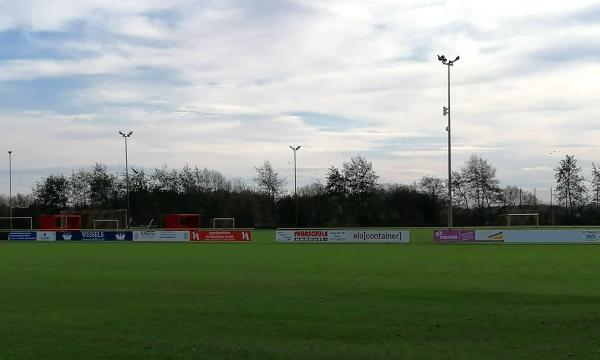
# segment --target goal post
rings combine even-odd
[[[235,218],[213,218],[213,228],[235,228]]]
[[[32,217],[0,217],[0,230],[17,230],[22,229],[29,230],[33,229],[33,224]]]
[[[117,219],[94,219],[93,222],[94,229],[119,229],[119,220]]]
[[[514,221],[517,219],[523,219],[532,218],[535,223],[535,227],[539,227],[539,213],[510,213],[508,214],[507,215],[507,226],[513,226],[513,225],[517,226],[530,225],[528,224],[522,224],[524,223],[522,222],[527,220],[519,221]]]

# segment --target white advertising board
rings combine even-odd
[[[37,231],[36,234],[36,240],[39,241],[56,241],[56,232],[50,231]]]
[[[308,242],[313,243],[408,243],[410,239],[410,235],[408,230],[396,229],[362,229],[358,228],[334,229],[329,229],[323,228],[321,229],[277,229],[276,234],[276,241],[284,243],[304,243]]]
[[[186,242],[190,240],[190,231],[164,231],[144,230],[139,231],[133,231],[133,241],[146,242]]]
[[[504,241],[505,233],[507,231],[499,230],[476,230],[475,233],[475,241],[478,242],[488,242],[493,243],[495,242],[500,243]]]
[[[600,243],[600,230],[589,229],[573,230],[549,230],[544,229],[540,230],[508,230],[504,231],[504,242],[507,243]]]

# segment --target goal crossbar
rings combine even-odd
[[[232,223],[232,228],[235,228],[235,218],[213,218],[213,228],[217,228],[216,223],[219,221],[228,221]]]
[[[7,220],[8,220],[9,224],[9,228],[7,229],[15,229],[13,228],[15,227],[10,225],[14,225],[14,220],[28,220],[29,224],[29,228],[30,230],[34,228],[33,227],[32,217],[0,217],[0,221]]]
[[[539,227],[539,213],[510,213],[508,214],[507,215],[507,225],[510,226],[511,226],[511,217],[535,217],[536,227]]]
[[[117,219],[95,219],[97,220],[93,220],[93,223],[94,229],[97,229],[97,223],[103,223],[107,224],[108,223],[112,223],[116,224],[116,227],[113,229],[119,229],[119,220]],[[105,229],[104,227],[103,229]]]

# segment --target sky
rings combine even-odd
[[[289,147],[298,145],[298,186],[325,179],[327,169],[360,154],[372,162],[381,182],[410,184],[425,175],[444,177],[447,171],[447,121],[441,111],[447,100],[447,69],[437,59],[437,54],[461,58],[451,70],[453,169],[457,171],[471,154],[481,155],[496,167],[501,184],[545,189],[553,185],[553,169],[566,154],[575,155],[587,176],[593,162],[600,162],[600,89],[600,4],[596,1],[375,0],[371,1],[313,0],[0,0],[0,138],[5,151],[12,150],[14,192],[27,192],[43,176],[89,167],[96,162],[106,164],[112,172],[124,171],[124,144],[117,131],[134,131],[129,143],[129,165],[142,168],[197,166],[218,170],[227,176],[251,180],[265,159],[293,186],[293,154]],[[0,193],[8,193],[8,154],[0,167]]]

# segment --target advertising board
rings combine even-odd
[[[56,233],[56,240],[61,241],[132,241],[132,231],[60,231]]]
[[[513,230],[487,229],[485,230],[444,229],[440,230],[435,230],[433,234],[433,242],[449,243],[472,242],[525,244],[530,243],[546,244],[559,243],[600,243],[600,230],[596,229],[529,229]]]
[[[476,230],[475,233],[475,241],[480,242],[486,242],[495,243],[493,242],[499,243],[504,242],[504,231],[502,230]]]
[[[252,241],[252,236],[253,232],[252,229],[237,229],[233,230],[196,230],[190,231],[190,240],[193,242],[248,242]]]
[[[7,231],[0,231],[0,240],[9,240],[9,232]]]
[[[587,243],[600,243],[600,230],[591,229],[573,230],[551,230],[544,229],[540,230],[505,230],[504,243]]]
[[[190,231],[163,231],[145,230],[140,231],[133,231],[133,241],[148,242],[186,242],[190,240]]]
[[[408,230],[396,229],[355,229],[351,228],[339,229],[276,229],[276,241],[284,243],[408,243],[410,240],[410,235]]]
[[[433,231],[433,241],[439,243],[469,243],[476,242],[499,243],[504,242],[504,235],[505,231],[499,230],[484,230],[462,229],[439,229]]]
[[[13,231],[9,233],[9,240],[14,241],[33,241],[37,239],[37,233],[34,231]]]
[[[474,242],[476,238],[474,230],[456,229],[438,229],[433,232],[433,242],[451,243],[470,242]]]
[[[56,239],[56,232],[52,231],[37,231],[36,234],[36,240],[41,241],[55,241]]]

